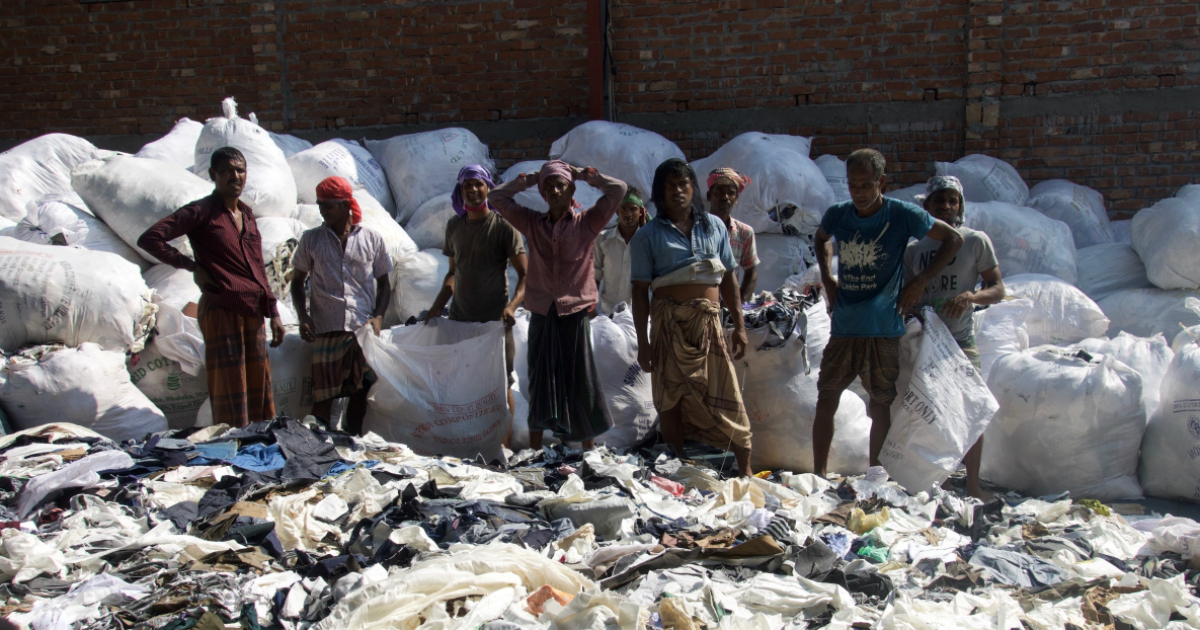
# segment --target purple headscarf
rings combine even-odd
[[[457,178],[457,183],[452,193],[451,199],[453,208],[458,216],[465,216],[467,212],[462,195],[462,183],[467,179],[478,179],[484,181],[487,185],[489,190],[495,187],[489,171],[483,165],[473,164],[462,167]]]

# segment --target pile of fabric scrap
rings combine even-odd
[[[777,629],[782,628],[1185,628],[1200,625],[1195,554],[1200,524],[1184,518],[1118,514],[1133,509],[1061,497],[1025,497],[1010,493],[985,504],[942,489],[912,496],[880,476],[826,479],[809,474],[769,473],[753,478],[726,478],[703,460],[679,460],[653,449],[576,451],[565,447],[516,453],[506,462],[476,462],[425,456],[370,435],[362,439],[282,417],[240,429],[217,426],[154,435],[144,442],[115,443],[77,425],[47,425],[0,438],[0,613],[19,627],[153,630],[440,628],[528,629],[661,628]]]

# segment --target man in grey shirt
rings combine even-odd
[[[467,165],[460,170],[452,201],[456,214],[447,223],[443,252],[449,259],[449,270],[444,279],[442,288],[425,317],[426,323],[441,316],[446,304],[450,303],[449,318],[456,321],[475,322],[503,321],[505,326],[505,354],[507,375],[509,380],[508,403],[511,417],[514,411],[514,402],[511,388],[515,345],[512,328],[515,323],[515,312],[524,300],[527,262],[526,250],[519,232],[487,204],[487,194],[494,186],[489,172],[482,165]],[[507,270],[511,263],[519,279],[510,296]],[[510,446],[509,437],[505,437],[504,446]]]
[[[976,368],[980,369],[980,356],[974,336],[973,312],[976,305],[992,305],[1004,299],[1005,291],[993,245],[987,234],[964,227],[965,206],[962,184],[954,176],[938,176],[929,180],[923,201],[924,209],[934,217],[955,227],[963,238],[963,245],[953,260],[939,273],[933,276],[914,310],[932,306],[953,335],[964,353]],[[927,237],[908,245],[905,255],[906,282],[925,270],[941,243]],[[991,497],[978,485],[982,448],[982,436],[968,452],[964,460],[967,470],[967,492],[974,497],[986,500]],[[982,287],[977,288],[982,277]]]

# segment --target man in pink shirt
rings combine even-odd
[[[549,429],[565,440],[582,442],[585,449],[593,447],[595,437],[612,426],[611,416],[605,402],[593,355],[588,314],[597,304],[598,292],[594,279],[594,242],[618,209],[626,191],[625,182],[602,175],[595,168],[578,169],[558,160],[547,162],[538,173],[525,174],[492,190],[487,199],[497,212],[526,237],[529,262],[524,306],[532,312],[529,331],[528,352],[530,391],[529,423],[531,447],[541,449],[543,431]],[[546,215],[515,203],[513,196],[535,185],[550,207]],[[574,182],[582,180],[604,194],[591,209],[577,211]]]

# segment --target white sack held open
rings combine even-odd
[[[137,266],[113,254],[74,248],[34,244],[7,237],[0,237],[0,349],[18,349],[31,344],[62,343],[75,348],[86,341],[96,343],[106,350],[138,352],[154,322],[156,307]]]
[[[501,446],[510,425],[504,355],[504,326],[502,322],[468,323],[439,318],[431,323],[386,329],[377,337],[368,326],[355,333],[367,361],[380,380],[371,389],[363,430],[377,433],[386,440],[405,444],[419,452],[469,458],[481,455],[488,462],[502,458]]]
[[[954,472],[965,454],[984,432],[999,406],[980,374],[960,348],[948,329],[931,307],[924,307],[924,327],[919,336],[919,349],[912,364],[911,377],[892,410],[892,424],[879,460],[891,477],[911,492],[916,493],[938,486]]]

